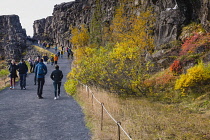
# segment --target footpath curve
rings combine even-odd
[[[64,89],[64,83],[66,80],[66,76],[70,70],[71,61],[67,59],[66,53],[63,59],[58,59],[58,64],[63,72],[64,76],[62,81],[61,92],[61,96],[58,100],[54,100],[54,91],[50,74],[55,68],[49,64],[47,66],[48,72],[45,78],[45,84],[43,90],[43,95],[44,99],[37,99],[37,85],[34,85],[34,73],[28,75],[27,80],[26,90],[21,90],[18,82],[15,89],[11,91],[8,87],[0,92],[0,140],[90,140],[90,132],[88,128],[86,128],[84,120],[84,115],[81,108],[78,104],[72,97],[67,95]],[[51,49],[49,50],[53,52],[55,50]]]

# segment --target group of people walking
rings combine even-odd
[[[43,99],[43,87],[45,83],[45,77],[48,71],[46,64],[43,58],[37,57],[32,67],[30,63],[30,72],[34,72],[34,85],[38,85],[37,91],[37,95],[38,99]],[[9,74],[10,80],[10,89],[15,89],[15,81],[17,77],[18,77],[17,72],[19,73],[20,82],[20,86],[21,90],[26,90],[26,79],[28,71],[28,67],[23,59],[21,59],[20,63],[16,65],[15,60],[12,60],[9,66],[9,68],[10,76]],[[56,62],[55,66],[55,70],[51,72],[50,78],[53,80],[54,92],[55,97],[54,98],[55,100],[59,98],[60,97],[60,93],[61,81],[63,77],[63,74],[61,70],[59,70],[59,67]]]

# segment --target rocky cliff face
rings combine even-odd
[[[155,0],[134,0],[132,5],[140,5],[145,8],[150,6],[154,7],[155,12],[157,16],[155,31],[155,44],[157,50],[162,50],[161,45],[165,44],[178,39],[182,28],[184,26],[191,22],[198,22],[202,24],[208,32],[210,29],[210,1],[208,0]],[[63,3],[54,7],[53,16],[46,19],[42,19],[34,22],[34,38],[40,39],[44,39],[47,37],[50,41],[50,39],[59,44],[59,45],[70,46],[69,40],[71,33],[70,35],[69,29],[70,25],[77,26],[81,24],[90,24],[92,16],[96,8],[96,4],[97,0],[75,0],[77,1],[67,3]],[[108,23],[112,20],[117,3],[118,5],[118,0],[99,0],[101,10],[103,14],[102,21]]]
[[[96,5],[94,0],[77,0],[73,2],[59,4],[54,6],[53,15],[52,17],[49,17],[45,19],[38,20],[34,22],[34,38],[37,39],[46,40],[50,40],[59,45],[67,46],[71,46],[70,42],[69,41],[71,34],[69,30],[70,26],[78,26],[81,24],[86,24],[88,25],[91,21],[92,13],[94,12]],[[104,12],[103,21],[111,21],[112,18],[114,14],[114,8],[116,4],[116,0],[112,0],[106,1],[108,0],[102,0],[100,4],[101,4],[101,10]]]
[[[180,34],[182,27],[191,22],[200,22],[204,27],[207,31],[210,31],[210,24],[209,20],[210,16],[210,1],[208,0],[184,0],[186,1],[180,0],[152,0],[152,4],[155,8],[156,13],[158,13],[157,15],[157,19],[155,33],[155,37],[156,49],[161,49],[161,45],[165,44],[171,41],[177,40]]]
[[[16,60],[20,59],[22,52],[26,46],[26,38],[27,38],[25,29],[22,28],[19,18],[19,16],[15,15],[2,15],[4,16],[0,16],[0,55],[1,59],[16,59]]]

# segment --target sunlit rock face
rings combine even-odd
[[[15,15],[3,15],[1,16],[0,17],[0,59],[14,59],[19,60],[21,59],[23,50],[26,48],[26,39],[27,37],[25,29],[22,28],[19,18],[19,16]]]
[[[127,3],[127,11],[129,11],[129,6],[133,5],[137,7],[141,5],[141,9],[145,9],[149,7],[153,7],[156,15],[156,22],[154,30],[155,45],[157,50],[160,50],[162,45],[178,39],[182,29],[182,27],[192,22],[197,22],[203,24],[204,28],[208,31],[210,31],[210,1],[208,0],[135,0],[131,3]],[[116,0],[77,0],[72,2],[64,3],[54,6],[53,15],[44,19],[38,20],[34,22],[34,38],[39,39],[47,40],[60,45],[67,46],[71,46],[69,39],[71,35],[69,28],[71,26],[78,26],[82,24],[89,25],[92,19],[94,11],[97,6],[96,2],[100,2],[100,6],[102,13],[102,23],[110,24],[114,16],[115,10],[120,1]],[[140,15],[140,11],[138,9],[134,12]],[[132,14],[131,12],[127,14]]]
[[[64,46],[71,46],[70,41],[69,43],[70,36],[71,38],[70,26],[79,26],[83,24],[89,25],[91,21],[92,15],[94,12],[96,5],[95,1],[93,0],[76,0],[76,1],[65,3],[60,4],[54,6],[53,14],[52,18],[47,17],[46,19],[41,19],[34,22],[34,27],[33,25],[34,31],[34,37],[32,38],[43,40],[51,41],[55,44],[59,45],[59,46],[63,45]],[[108,23],[112,20],[117,2],[116,0],[102,0],[101,3],[101,11],[103,11],[103,14],[102,21]]]

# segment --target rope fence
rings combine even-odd
[[[103,130],[103,125],[104,111],[108,114],[108,115],[114,122],[118,127],[118,140],[122,139],[121,138],[120,136],[121,134],[121,129],[123,133],[127,136],[129,140],[132,140],[131,136],[129,136],[129,135],[124,129],[121,125],[121,122],[120,122],[115,119],[114,118],[108,111],[105,107],[104,104],[105,103],[102,103],[96,98],[94,94],[88,86],[81,83],[79,84],[83,85],[85,88],[86,86],[86,90],[88,94],[88,98],[90,95],[89,95],[91,92],[92,106],[93,104],[93,100],[94,98],[96,102],[101,105],[101,130]]]

